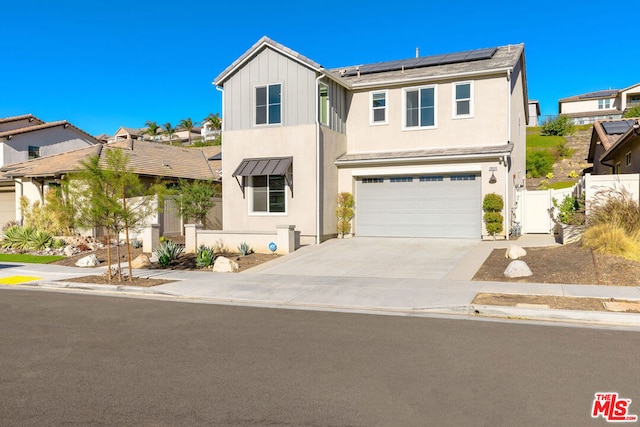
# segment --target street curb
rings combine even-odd
[[[494,306],[470,304],[468,313],[472,316],[485,317],[495,317],[515,319],[550,321],[577,322],[590,324],[640,326],[640,314],[636,313],[627,313],[592,311],[569,310],[559,309],[547,309],[527,308],[504,306]]]

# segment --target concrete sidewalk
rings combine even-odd
[[[37,278],[16,286],[22,288],[42,288],[130,295],[225,304],[407,315],[428,315],[433,314],[495,317],[573,322],[640,327],[640,314],[486,306],[471,304],[478,292],[493,293],[609,298],[640,301],[640,288],[585,285],[471,281],[472,277],[494,248],[507,248],[511,241],[478,242],[472,246],[443,278],[434,279],[288,274],[268,273],[273,266],[265,265],[239,274],[165,270],[134,270],[134,276],[168,279],[175,282],[148,288],[108,285],[93,285],[68,282],[64,279],[91,274],[102,274],[104,268],[90,270],[78,268],[30,264],[0,264],[0,277],[23,276]],[[524,247],[555,245],[551,236],[526,236],[518,240],[517,244]],[[306,251],[319,250],[319,245]],[[297,253],[288,256],[305,256]]]

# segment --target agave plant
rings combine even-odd
[[[253,250],[245,241],[238,246],[238,250],[241,255],[244,256],[253,253]]]
[[[158,260],[158,263],[162,266],[168,266],[171,262],[175,260],[181,255],[184,250],[184,246],[177,244],[170,240],[167,240],[164,242],[154,250],[154,252]]]
[[[34,230],[32,234],[30,235],[28,243],[28,248],[38,250],[53,246],[54,240],[52,235],[46,231],[42,230]]]
[[[25,249],[30,248],[30,242],[34,233],[37,231],[30,227],[13,226],[4,231],[5,238],[2,242],[2,247],[4,248]]]
[[[215,259],[214,250],[202,244],[197,251],[196,261],[196,265],[201,268],[208,267],[213,264]]]

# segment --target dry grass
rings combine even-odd
[[[599,224],[588,228],[585,232],[582,238],[582,245],[590,248],[599,253],[618,256],[629,260],[636,261],[640,261],[640,232],[637,231],[630,235],[627,231],[618,225],[606,224]]]

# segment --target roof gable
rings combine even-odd
[[[238,69],[242,68],[245,64],[253,59],[259,53],[266,48],[273,50],[286,57],[296,62],[317,72],[321,70],[322,66],[297,52],[285,46],[274,41],[266,36],[264,36],[214,79],[213,84],[219,86],[225,83]]]
[[[71,130],[81,134],[85,138],[92,144],[98,144],[100,143],[96,138],[77,127],[73,125],[65,120],[66,121],[60,121],[44,123],[26,127],[0,132],[0,139],[5,137],[9,139],[15,135],[41,131],[61,126],[65,128],[71,128]]]

